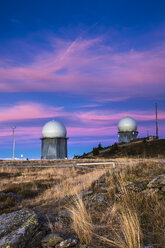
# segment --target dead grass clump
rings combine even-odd
[[[77,196],[75,200],[75,202],[74,206],[73,206],[68,209],[70,210],[72,214],[73,224],[74,231],[75,231],[79,238],[81,243],[89,244],[92,240],[92,236],[94,227],[93,228],[92,220],[90,215],[87,211],[82,199],[78,196]]]
[[[120,224],[117,230],[122,235],[115,235],[115,239],[109,241],[108,239],[104,239],[105,241],[115,245],[118,247],[141,247],[142,239],[145,244],[152,243],[156,247],[164,248],[165,240],[165,235],[164,202],[164,198],[162,192],[153,191],[152,193],[148,193],[147,189],[140,192],[135,192],[126,188],[125,186],[130,178],[135,178],[136,183],[143,182],[146,186],[148,181],[152,179],[160,173],[164,172],[163,166],[157,166],[149,164],[139,167],[126,169],[119,174],[115,174],[115,181],[120,189],[119,196],[117,202],[119,210],[116,216],[120,216]]]
[[[141,230],[138,215],[137,217],[137,213],[130,208],[124,209],[126,208],[122,208],[120,214],[120,219],[121,231],[123,235],[124,238],[118,235],[118,246],[122,248],[141,248],[142,246]]]
[[[158,247],[162,248],[165,243],[165,228],[164,209],[164,205],[165,203],[163,199],[159,200],[159,194],[153,192],[152,194],[148,195],[144,193],[136,193],[130,192],[129,194],[130,198],[130,202],[132,202],[132,206],[134,203],[134,207],[135,209],[138,214],[141,225],[142,233],[143,231],[144,241],[146,243],[151,243],[156,246],[154,247]]]
[[[143,247],[142,244],[142,238],[140,225],[139,220],[137,216],[136,212],[130,209],[121,208],[118,214],[118,215],[120,222],[117,231],[113,229],[111,230],[111,234],[113,237],[112,239],[101,236],[100,237],[100,238],[102,241],[115,247],[122,248],[139,248]]]
[[[113,246],[120,248],[141,248],[143,243],[142,238],[142,234],[140,224],[140,219],[138,215],[138,212],[134,206],[135,202],[134,201],[134,197],[132,198],[130,194],[126,188],[125,187],[121,187],[121,192],[120,201],[116,204],[115,204],[113,209],[115,210],[113,215],[117,215],[112,217],[115,218],[119,220],[118,225],[114,226],[112,226],[112,222],[108,216],[107,217],[107,225],[109,225],[110,229],[111,233],[112,231],[113,238],[111,238],[101,237],[101,240]],[[123,174],[119,174],[121,175],[118,175],[118,181],[122,186],[123,184]],[[113,213],[111,210],[110,214],[112,214]]]
[[[144,163],[140,163],[135,166],[130,166],[125,169],[125,179],[132,182],[137,183],[141,182],[146,184],[147,185],[150,180],[151,180],[158,175],[165,173],[165,167],[161,163],[157,164],[156,164],[152,162],[142,162]]]

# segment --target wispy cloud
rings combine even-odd
[[[72,112],[66,112],[64,107],[54,107],[38,103],[30,102],[21,102],[23,103],[18,103],[13,106],[0,108],[0,126],[1,128],[0,137],[7,137],[11,136],[11,132],[10,123],[14,123],[17,122],[17,130],[16,128],[17,139],[21,142],[23,141],[27,143],[32,140],[37,140],[41,137],[41,133],[43,122],[39,121],[42,119],[46,121],[50,118],[62,118],[64,124],[66,125],[68,137],[76,139],[80,142],[83,137],[89,138],[93,137],[93,139],[100,137],[100,139],[107,137],[109,139],[116,136],[117,141],[117,124],[120,119],[126,116],[131,116],[137,121],[139,130],[141,135],[146,135],[146,130],[155,131],[155,114],[151,111],[142,111],[138,110],[134,111],[133,110],[125,112],[118,111],[106,109],[104,110],[94,110],[84,109],[80,112],[79,110]],[[159,111],[159,121],[160,127],[159,129],[162,136],[165,130],[164,126],[165,116],[165,111]]]
[[[0,123],[4,122],[17,121],[24,120],[24,121],[32,119],[49,118],[54,118],[58,116],[62,116],[64,114],[62,110],[64,108],[60,107],[55,107],[49,106],[42,104],[35,103],[31,102],[21,102],[23,103],[18,103],[12,106],[8,106],[0,107]]]
[[[80,108],[94,108],[102,106],[101,104],[89,104],[85,105],[81,105]]]
[[[105,97],[97,98],[96,100],[100,102],[120,102],[128,100],[130,97],[128,96],[121,97],[123,96],[119,97],[111,97],[107,98],[109,97]]]
[[[148,121],[155,120],[155,113],[154,115],[153,111],[146,111],[134,110],[121,112],[117,111],[105,110],[98,110],[94,111],[90,111],[77,113],[77,116],[84,122],[93,122],[98,123],[96,122],[101,122],[105,124],[105,122],[110,123],[115,123],[119,121],[122,118],[126,116],[130,116],[134,118],[137,122],[140,121]],[[159,120],[165,120],[165,112],[163,111],[159,111]]]
[[[164,82],[165,74],[165,47],[164,45],[145,51],[140,51],[132,50],[120,52],[115,51],[107,45],[103,44],[100,37],[95,39],[78,39],[72,42],[70,42],[53,38],[51,46],[53,48],[51,52],[41,50],[40,55],[33,56],[30,62],[25,62],[23,66],[15,66],[13,60],[13,67],[5,61],[5,65],[1,60],[0,75],[0,91],[5,92],[20,92],[24,91],[31,92],[39,91],[50,92],[66,92],[84,94],[92,94],[95,98],[99,95],[100,99],[103,94],[105,101],[122,101],[133,96],[158,95],[165,91],[165,86]]]

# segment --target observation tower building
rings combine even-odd
[[[119,143],[125,142],[123,143],[129,143],[131,141],[136,139],[138,135],[137,127],[137,123],[136,122],[133,118],[129,117],[125,117],[121,119],[118,124],[118,131]]]
[[[67,132],[65,126],[61,123],[55,120],[54,120],[47,122],[43,127],[42,131],[41,146],[41,159],[63,159],[67,158],[67,142],[68,138],[66,136]]]

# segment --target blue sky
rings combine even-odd
[[[12,157],[12,147],[11,126],[16,124],[16,156],[20,157],[23,153],[25,157],[40,158],[40,142],[42,126],[51,119],[56,119],[64,123],[67,129],[69,140],[68,147],[69,157],[88,151],[101,142],[104,147],[117,141],[117,124],[121,117],[128,115],[136,119],[140,137],[145,136],[148,130],[150,134],[155,134],[154,111],[154,104],[158,101],[160,138],[164,138],[165,124],[165,14],[165,2],[159,0],[155,1],[147,0],[143,1],[95,0],[77,0],[17,1],[1,0],[0,7],[0,114],[1,139],[0,144],[0,157]]]

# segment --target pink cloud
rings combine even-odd
[[[10,126],[6,129],[6,123],[4,129],[4,123],[7,122],[11,123],[17,121],[16,135],[17,139],[20,143],[24,142],[28,143],[35,140],[38,142],[41,135],[42,126],[40,124],[36,124],[39,126],[29,126],[29,120],[34,119],[34,121],[38,119],[45,118],[51,118],[62,117],[66,126],[67,130],[67,134],[70,139],[80,137],[80,142],[82,137],[101,137],[99,138],[106,137],[116,136],[117,141],[117,124],[120,119],[126,116],[131,116],[137,121],[138,125],[138,129],[141,136],[146,134],[146,130],[149,130],[150,133],[155,133],[155,114],[151,111],[134,111],[120,112],[109,110],[98,110],[70,112],[66,112],[63,107],[54,107],[32,102],[24,102],[8,107],[0,107],[0,120],[1,128],[0,137],[12,137],[12,131]],[[159,123],[159,129],[162,136],[165,131],[164,124],[162,124],[165,119],[165,111],[159,111],[158,115]],[[19,123],[19,121],[24,121],[24,128]],[[141,126],[141,122],[143,122]]]
[[[69,127],[67,128],[67,132],[69,137],[74,137],[97,136],[108,136],[112,135],[116,133],[116,128],[117,130],[116,126],[102,127],[99,126],[95,127],[96,126],[92,127],[83,127],[83,126],[84,125],[80,124],[81,126],[79,127]]]
[[[95,92],[96,95],[105,93],[109,94],[109,101],[125,100],[119,95],[124,94],[131,96],[139,94],[143,96],[147,94],[153,95],[161,93],[165,90],[164,82],[165,74],[165,46],[145,51],[137,51],[133,50],[121,52],[116,52],[107,45],[103,45],[100,38],[97,39],[91,39],[87,40],[79,39],[73,42],[69,42],[57,39],[52,40],[53,51],[49,52],[41,51],[40,55],[35,57],[31,58],[31,62],[22,66],[14,66],[8,65],[6,61],[4,67],[2,60],[0,70],[0,91],[4,92],[37,91],[52,91],[56,92],[60,91],[64,92],[81,93],[87,92],[89,94]],[[105,101],[107,100],[107,96],[105,96]]]
[[[19,144],[26,144],[31,143],[29,144],[36,143],[40,143],[41,131],[41,127],[25,127],[19,126],[15,129],[15,133],[16,145]],[[9,128],[5,128],[1,129],[0,135],[1,139],[0,140],[0,144],[4,144],[4,139],[7,138],[8,142],[10,142],[12,145],[12,130],[9,126]]]
[[[86,105],[82,105],[79,107],[84,108],[95,108],[101,106],[101,104],[88,104]]]
[[[113,123],[120,120],[122,118],[126,116],[130,116],[134,118],[135,118],[136,121],[150,121],[155,119],[155,113],[154,115],[153,111],[136,111],[138,110],[123,112],[116,112],[109,110],[101,111],[103,110],[97,110],[95,111],[91,111],[78,113],[77,115],[81,120],[85,122],[94,121],[108,121],[109,123]],[[165,112],[161,111],[159,111],[158,116],[159,120],[165,120]]]
[[[110,98],[106,97],[108,98],[104,97],[98,98],[96,100],[100,102],[119,102],[127,100],[131,97],[127,96],[123,96],[125,97],[108,97]]]
[[[12,121],[21,120],[25,120],[34,119],[54,117],[63,115],[62,107],[58,107],[44,106],[46,105],[30,102],[25,102],[23,103],[19,103],[13,106],[8,107],[4,106],[5,107],[0,107],[0,122]]]

